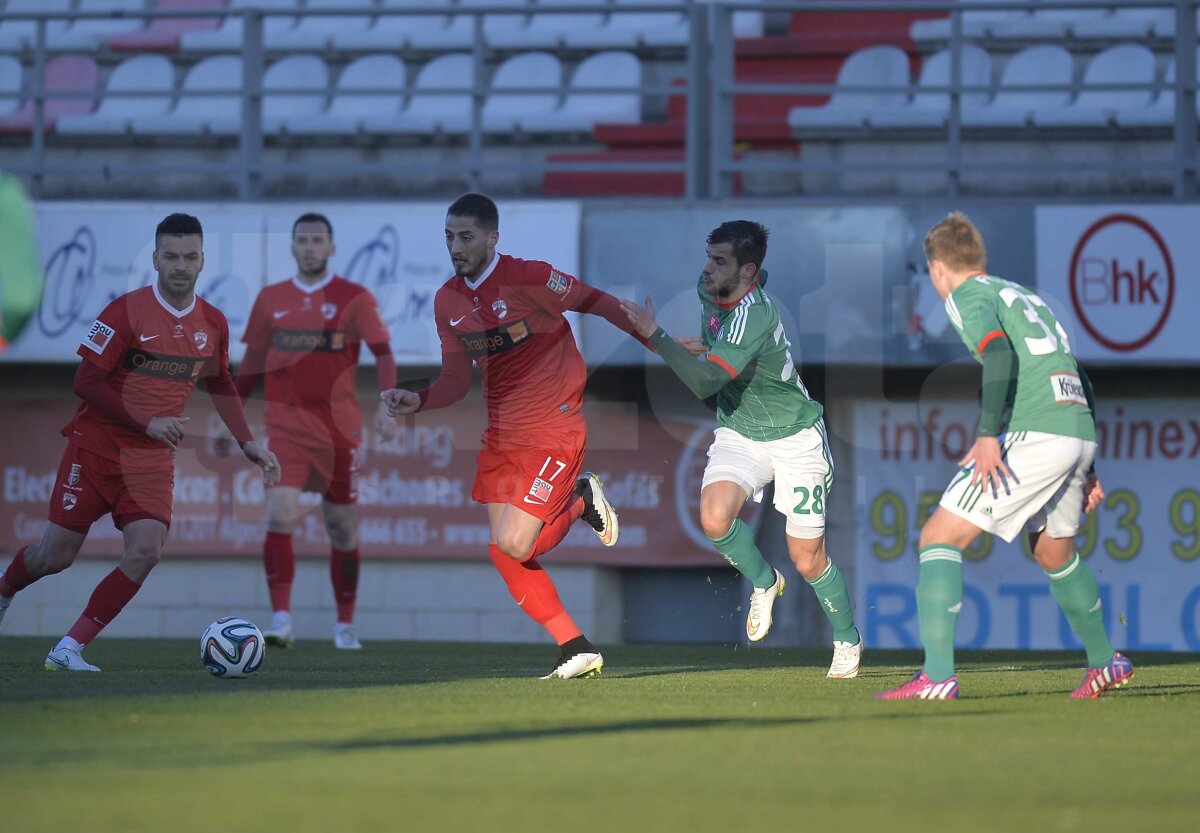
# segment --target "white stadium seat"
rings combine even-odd
[[[96,47],[112,35],[138,31],[145,27],[146,20],[141,18],[112,17],[107,19],[91,18],[77,19],[64,31],[55,32],[50,44],[57,49],[91,49]],[[94,12],[143,11],[147,6],[146,0],[89,0],[80,4],[79,11]]]
[[[962,29],[964,37],[979,38],[990,36],[993,26],[1030,17],[1030,13],[1023,9],[1006,10],[1002,9],[970,10],[971,3],[988,3],[992,5],[1009,2],[1028,2],[1028,0],[959,0],[962,8]],[[951,18],[947,17],[938,19],[915,21],[910,27],[910,37],[916,42],[947,40],[951,34]]]
[[[521,116],[518,123],[521,131],[534,133],[557,132],[590,132],[598,122],[627,124],[641,122],[640,94],[636,92],[584,92],[590,88],[628,86],[632,89],[641,85],[641,64],[635,55],[625,52],[602,52],[591,56],[579,64],[572,76],[566,99],[558,110],[549,113]]]
[[[473,100],[469,92],[473,85],[473,60],[471,54],[453,53],[434,58],[422,67],[413,86],[414,93],[435,88],[452,91],[412,95],[405,110],[399,113],[385,114],[363,118],[362,130],[373,133],[425,133],[441,129],[443,124],[461,124],[464,118],[469,122]]]
[[[141,55],[124,61],[114,69],[106,84],[106,94],[97,110],[90,114],[66,115],[60,118],[56,129],[61,134],[117,135],[128,133],[140,119],[163,116],[170,110],[174,86],[174,68],[167,57],[152,55]],[[123,92],[139,91],[139,95],[126,97],[109,97],[107,93]]]
[[[451,0],[383,0],[381,8],[404,9],[426,11],[430,13],[415,15],[380,15],[372,28],[356,38],[357,46],[364,49],[399,49],[408,46],[431,46],[443,49],[467,48],[472,42],[472,31],[469,18],[461,16],[452,19],[449,15]]]
[[[794,129],[848,127],[865,125],[872,112],[903,107],[908,99],[907,87],[910,80],[909,58],[904,51],[894,46],[875,46],[860,50],[850,55],[843,63],[838,73],[835,91],[826,105],[815,107],[795,107],[788,113],[788,124]],[[877,87],[896,86],[896,90],[885,92],[855,92],[855,87]]]
[[[243,20],[237,16],[228,16],[217,30],[183,33],[180,42],[180,48],[184,50],[207,51],[240,51],[243,43]],[[229,0],[229,6],[231,10],[255,7],[265,11],[285,10],[295,8],[297,4],[296,0]],[[281,15],[263,18],[263,36],[264,42],[295,27],[297,21],[294,16]]]
[[[1125,39],[1134,40],[1149,37],[1154,33],[1156,26],[1173,25],[1175,14],[1173,10],[1159,9],[1118,8],[1111,16],[1100,18],[1091,18],[1078,21],[1072,25],[1072,33],[1079,39]]]
[[[262,125],[264,133],[278,133],[288,117],[307,117],[316,115],[325,109],[326,91],[329,84],[328,68],[321,58],[311,55],[294,55],[282,59],[269,66],[263,75],[263,108]]]
[[[948,87],[951,81],[951,52],[947,48],[929,57],[922,66],[917,91],[908,106],[883,109],[871,113],[867,120],[871,126],[885,128],[943,128],[949,119],[950,97],[948,92],[928,91],[928,87]],[[962,86],[990,87],[992,80],[992,63],[990,55],[978,46],[964,44],[961,55],[961,82]],[[961,112],[986,105],[989,97],[989,92],[970,92],[962,94],[960,100]]]
[[[1168,65],[1162,81],[1160,92],[1147,107],[1119,107],[1115,114],[1115,120],[1118,125],[1124,127],[1159,127],[1171,125],[1175,120],[1176,97],[1174,86],[1176,81],[1177,67],[1173,58]],[[1197,79],[1200,80],[1200,48],[1197,48]]]
[[[241,99],[240,92],[243,87],[243,69],[241,57],[232,55],[211,57],[197,63],[186,76],[181,90],[182,94],[171,114],[141,118],[130,124],[134,133],[184,135],[239,130],[241,121]],[[197,90],[219,91],[218,95],[186,95]]]
[[[36,42],[36,22],[32,20],[15,20],[0,18],[0,51],[15,51],[33,47]],[[27,13],[61,13],[70,11],[72,0],[7,0],[3,10],[8,14]],[[51,44],[69,28],[69,22],[66,18],[46,22],[46,43]]]
[[[538,11],[536,4],[526,26],[505,32],[488,30],[487,39],[492,46],[504,48],[521,47],[535,49],[553,48],[565,43],[569,32],[584,30],[594,30],[603,26],[605,15],[599,12],[548,13]],[[539,0],[539,5],[596,5],[595,0]]]
[[[560,86],[563,82],[561,62],[554,55],[543,52],[531,52],[517,55],[508,59],[498,67],[491,83],[492,89],[484,105],[482,116],[483,129],[488,132],[504,133],[513,131],[521,117],[550,113],[558,107],[560,96],[558,92],[522,92],[522,90]],[[463,123],[463,131],[469,130],[469,123]]]
[[[658,2],[662,0],[615,0],[618,11],[614,11],[600,28],[591,30],[582,28],[568,33],[566,40],[567,45],[575,47],[600,48],[632,48],[639,45],[654,46],[678,46],[688,43],[689,25],[685,14],[673,12],[637,12],[633,10],[637,5]]]
[[[403,89],[406,81],[406,70],[402,60],[392,55],[370,55],[359,58],[346,67],[339,77],[332,102],[326,112],[313,115],[288,117],[284,122],[287,133],[301,135],[330,134],[352,134],[358,132],[363,119],[372,116],[400,113],[404,105]],[[342,90],[355,88],[377,90],[378,92],[351,93]]]
[[[997,93],[990,105],[966,110],[963,114],[963,125],[993,127],[1020,127],[1029,123],[1033,111],[1067,106],[1071,96],[1069,88],[1073,79],[1072,56],[1062,47],[1046,44],[1026,48],[1012,57],[1003,69]],[[1061,89],[1025,91],[1006,89],[1012,87],[1057,87]]]
[[[289,50],[321,50],[335,47],[356,45],[356,38],[366,32],[371,26],[372,18],[366,15],[304,15],[295,27],[263,34],[267,48]],[[304,10],[334,10],[351,6],[363,6],[369,4],[344,0],[307,0]]]
[[[13,56],[0,55],[0,116],[5,116],[18,110],[21,104],[22,78],[22,68],[19,60]]]
[[[1110,9],[1082,8],[1080,9],[1035,9],[1030,16],[996,22],[990,26],[990,34],[995,37],[1015,40],[1060,39],[1072,34],[1076,25],[1085,21],[1100,22],[1111,17]]]
[[[1122,109],[1145,109],[1151,104],[1155,75],[1155,57],[1147,47],[1137,44],[1123,44],[1105,50],[1094,57],[1087,66],[1079,95],[1070,106],[1035,111],[1033,119],[1037,126],[1103,126],[1115,122],[1116,112]],[[1147,88],[1139,90],[1095,90],[1088,87],[1106,84],[1132,84],[1145,83]]]

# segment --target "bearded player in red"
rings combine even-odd
[[[433,385],[420,393],[399,388],[382,394],[392,416],[446,407],[464,397],[470,385],[472,360],[481,368],[488,415],[472,498],[486,505],[491,532],[489,554],[517,604],[548,631],[561,648],[560,660],[544,679],[594,676],[600,672],[604,660],[564,609],[553,584],[536,559],[563,540],[573,522],[583,516],[607,547],[617,543],[618,520],[595,474],[582,471],[588,431],[580,408],[587,371],[563,313],[571,310],[599,315],[637,338],[615,298],[543,263],[497,254],[499,216],[493,200],[481,194],[465,194],[449,207],[445,225],[445,240],[456,274],[436,294],[434,312],[442,350],[442,373]]]
[[[45,670],[100,671],[82,658],[82,650],[131,600],[160,559],[171,519],[175,453],[185,434],[184,407],[198,381],[202,378],[219,414],[249,460],[261,468],[268,487],[280,477],[277,457],[252,438],[229,369],[229,328],[223,313],[193,293],[204,262],[202,228],[196,217],[176,213],[165,218],[156,228],[153,261],[158,281],[113,300],[89,328],[77,352],[83,358],[74,380],[74,392],[83,401],[71,422],[61,431],[68,439],[51,495],[48,527],[40,543],[21,548],[0,578],[0,619],[16,593],[41,578],[67,569],[75,560],[93,523],[109,512],[124,538],[124,554],[118,566],[99,583],[78,620],[45,659]]]
[[[267,492],[268,529],[262,555],[274,615],[263,635],[270,644],[289,646],[293,640],[290,603],[295,567],[292,536],[302,490],[322,493],[325,525],[331,544],[330,574],[337,611],[333,644],[340,649],[361,649],[353,624],[359,573],[356,500],[362,424],[355,383],[361,344],[365,342],[376,357],[379,388],[383,392],[395,385],[396,369],[388,332],[379,315],[377,300],[366,288],[329,272],[328,261],[335,251],[331,222],[321,214],[307,213],[293,223],[291,251],[298,268],[294,278],[265,287],[256,299],[243,339],[248,346],[236,380],[239,392],[245,399],[265,375],[266,402],[265,421],[269,444],[281,461],[283,475],[279,483]],[[385,440],[394,436],[396,426],[381,405],[375,425]]]

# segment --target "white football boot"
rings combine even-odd
[[[849,679],[857,677],[859,670],[863,646],[863,641],[860,635],[859,643],[855,644],[835,640],[833,644],[834,649],[832,662],[826,678],[843,679]]]
[[[60,646],[52,650],[47,657],[44,664],[44,669],[48,671],[70,671],[101,672],[99,667],[89,663],[82,658],[82,647]]]
[[[602,655],[597,652],[583,652],[560,658],[558,665],[547,675],[540,677],[540,680],[583,678],[600,676],[604,661]]]
[[[784,593],[786,586],[785,579],[779,571],[775,570],[775,581],[771,587],[763,589],[756,588],[752,591],[746,625],[747,639],[752,642],[760,641],[766,637],[773,623],[772,612],[776,598]]]
[[[357,638],[355,629],[353,624],[341,623],[337,623],[334,628],[333,637],[334,647],[340,650],[361,650],[363,646]]]
[[[605,497],[600,478],[593,472],[583,472],[574,489],[585,500],[585,507],[582,517],[592,528],[606,547],[612,547],[617,543],[619,532],[619,522],[617,513]]]
[[[268,645],[284,648],[291,647],[294,641],[290,611],[277,611],[273,613],[271,626],[263,631],[264,639]]]

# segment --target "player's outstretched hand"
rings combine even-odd
[[[415,413],[420,408],[420,398],[416,392],[397,388],[380,393],[381,400],[386,407],[389,416],[394,417]]]
[[[1085,502],[1084,509],[1084,513],[1091,513],[1101,505],[1104,500],[1105,496],[1100,480],[1094,472],[1090,472],[1087,476],[1086,482],[1084,488],[1084,498]]]
[[[386,402],[381,401],[375,417],[375,429],[382,440],[386,442],[392,440],[395,436],[397,432],[397,425],[395,421],[391,416]]]
[[[1020,483],[1003,459],[998,438],[992,437],[979,437],[966,456],[958,464],[960,468],[973,464],[971,485],[980,484],[991,491],[994,498],[1002,491],[1006,494],[1010,493],[1009,483]]]
[[[644,307],[630,300],[622,299],[620,303],[622,308],[628,317],[634,329],[644,338],[649,338],[658,328],[652,298],[648,295],[645,300]]]
[[[249,441],[242,446],[242,450],[246,458],[261,468],[263,472],[263,481],[265,486],[270,487],[278,483],[281,475],[281,467],[274,453],[257,441]]]
[[[697,337],[676,337],[676,341],[688,351],[692,356],[701,357],[707,355],[708,349],[701,338]]]
[[[189,421],[189,417],[157,416],[151,418],[145,431],[146,435],[164,444],[173,449],[177,449],[184,436],[184,425]]]

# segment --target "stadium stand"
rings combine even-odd
[[[179,48],[182,37],[189,33],[204,31],[216,28],[218,18],[201,16],[193,17],[172,17],[153,18],[144,30],[110,36],[107,40],[108,47],[115,51],[138,52],[174,52]],[[223,0],[159,0],[155,8],[162,10],[215,10],[223,7]]]
[[[15,51],[32,48],[36,38],[36,24],[30,20],[0,19],[0,52]],[[61,13],[70,12],[71,0],[8,0],[4,8],[6,13],[16,14],[25,13]],[[67,30],[70,23],[69,19],[63,18],[49,21],[46,30],[47,42],[53,41],[61,33]]]
[[[642,115],[639,97],[636,92],[585,92],[593,88],[625,87],[632,90],[640,86],[642,81],[641,65],[636,56],[626,52],[610,51],[591,55],[579,64],[572,75],[567,93],[560,107],[554,111],[538,114],[522,114],[517,123],[523,132],[540,133],[590,133],[599,119],[609,124],[637,123]]]
[[[894,107],[868,114],[868,122],[872,127],[893,129],[916,128],[943,128],[948,121],[950,109],[950,93],[928,89],[936,87],[949,87],[951,83],[952,50],[944,49],[925,60],[922,66],[915,93],[906,107]],[[961,78],[963,86],[990,88],[992,76],[992,59],[986,51],[977,46],[965,45],[961,53]],[[985,106],[990,93],[986,91],[962,94],[961,105],[964,110]]]
[[[96,106],[96,95],[99,83],[99,70],[95,61],[90,57],[82,55],[64,55],[53,58],[46,63],[43,84],[45,91],[50,94],[59,93],[75,94],[75,97],[48,98],[45,103],[43,113],[44,124],[47,130],[53,130],[59,118],[67,115],[90,113]],[[27,100],[21,110],[0,120],[0,134],[18,134],[23,136],[33,132],[35,124],[34,102]]]
[[[338,134],[354,134],[363,130],[363,120],[370,116],[402,112],[406,98],[399,91],[405,87],[407,74],[405,64],[395,55],[365,55],[355,60],[344,69],[339,77],[330,105],[324,112],[307,115],[294,115],[285,118],[283,128],[289,134],[307,136]],[[346,92],[347,89],[370,91],[364,92]]]
[[[125,35],[141,31],[145,24],[141,18],[115,16],[111,18],[81,18],[74,20],[66,30],[56,30],[49,38],[49,45],[55,50],[91,50],[97,48],[114,35]],[[145,0],[88,0],[87,4],[81,4],[80,10],[92,13],[109,12],[118,14],[122,12],[140,11],[146,8]]]
[[[140,117],[131,124],[134,133],[148,135],[171,135],[196,136],[221,132],[231,133],[239,129],[241,98],[238,93],[242,86],[242,59],[234,56],[217,56],[202,60],[188,72],[181,89],[181,95],[170,114]]]
[[[1072,103],[1066,107],[1036,110],[1033,115],[1033,124],[1044,127],[1065,126],[1108,126],[1116,123],[1116,113],[1121,110],[1137,110],[1147,108],[1151,103],[1155,78],[1155,57],[1149,49],[1139,44],[1121,44],[1105,50],[1097,55],[1088,63],[1082,82],[1082,89]],[[1118,84],[1142,84],[1141,88],[1120,90],[1091,88]]]
[[[148,118],[163,116],[170,110],[174,88],[174,68],[169,59],[158,55],[141,55],[125,60],[117,66],[108,79],[104,95],[95,113],[61,116],[55,129],[62,134],[115,135],[130,133],[134,122]],[[138,95],[121,95],[133,92]]]
[[[19,60],[13,56],[0,55],[0,117],[9,115],[19,109],[21,103],[22,81],[22,68]]]

